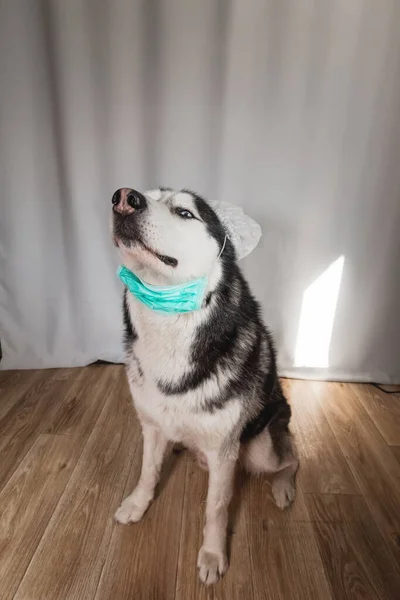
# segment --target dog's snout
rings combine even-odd
[[[121,188],[115,192],[112,198],[113,210],[123,215],[127,215],[137,211],[143,211],[147,205],[146,198],[139,192],[130,188]]]

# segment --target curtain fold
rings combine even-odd
[[[243,268],[263,308],[265,319],[275,335],[281,374],[292,376],[400,383],[400,263],[400,4],[395,0],[256,0],[41,0],[0,2],[0,166],[1,188],[0,239],[0,331],[3,369],[84,365],[97,359],[121,361],[121,289],[115,275],[117,260],[109,235],[110,201],[114,189],[125,186],[145,189],[160,185],[191,188],[205,196],[239,204],[262,225],[264,234],[260,245],[243,263]]]

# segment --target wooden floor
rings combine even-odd
[[[258,599],[283,600],[400,599],[400,398],[383,393],[368,385],[283,381],[293,409],[292,427],[301,457],[297,498],[292,508],[282,514],[272,503],[269,480],[238,473],[229,534],[230,570],[215,588],[202,587],[197,578],[196,557],[201,541],[208,474],[198,469],[189,453],[172,454],[166,463],[157,499],[139,525],[123,526],[114,523],[112,516],[123,497],[132,489],[141,465],[141,440],[122,366],[92,366],[80,369],[0,373],[0,600],[133,600]]]

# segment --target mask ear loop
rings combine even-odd
[[[226,244],[227,236],[226,234],[224,240],[222,247],[216,260],[218,261],[222,254],[224,250]]]
[[[227,237],[228,237],[225,233],[225,236],[223,244],[220,251],[214,264],[215,265],[217,261],[218,261],[222,254],[224,250],[226,243]],[[205,299],[202,306],[208,305],[208,303]],[[213,292],[210,293],[210,294],[211,295]]]

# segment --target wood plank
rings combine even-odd
[[[140,522],[129,525],[117,525],[114,529],[107,557],[96,596],[96,600],[139,598],[170,600],[175,599],[175,586],[182,517],[182,510],[186,468],[186,452],[179,456],[172,454],[166,458],[156,498]],[[134,464],[124,496],[131,492],[140,474],[142,452],[140,443],[133,459]]]
[[[0,370],[0,394],[5,390],[27,380],[32,377],[37,375],[39,373],[38,370]]]
[[[187,463],[185,492],[182,513],[182,524],[178,563],[175,600],[185,600],[190,598],[194,600],[214,600],[215,586],[208,587],[200,583],[197,567],[197,558],[202,542],[203,535],[205,506],[207,494],[208,478],[208,473],[198,467],[196,461],[189,453],[187,457]],[[225,582],[225,577],[218,585],[222,586]]]
[[[68,438],[64,436],[40,435],[37,439],[3,490],[0,495],[0,505],[2,509],[2,516],[0,522],[0,575],[2,600],[11,600],[23,576],[76,464],[85,442],[83,438]]]
[[[117,385],[110,391],[102,412],[96,424],[46,531],[16,593],[15,600],[49,599],[54,600],[89,600],[94,598],[114,527],[113,514],[122,497],[137,444],[133,441],[138,435],[138,427],[130,401],[130,395],[125,377],[116,377]],[[101,389],[97,389],[97,395],[91,393],[91,401],[95,403],[101,401]],[[122,376],[124,368],[107,366],[103,369],[119,369]]]
[[[280,512],[273,503],[269,479],[239,473],[231,512],[230,569],[220,583],[210,589],[199,583],[196,562],[201,543],[208,474],[200,470],[188,452],[172,459],[164,470],[160,493],[141,523],[126,527],[113,523],[114,510],[136,481],[141,463],[140,436],[122,366],[92,367],[81,369],[32,372],[10,372],[0,378],[0,449],[3,447],[1,477],[9,469],[0,498],[0,562],[1,598],[21,600],[100,600],[134,598],[193,600],[307,599],[320,600],[355,598],[389,600],[400,597],[400,444],[388,446],[397,440],[397,429],[391,426],[398,408],[383,406],[358,385],[301,382],[283,383],[289,391],[293,408],[292,428],[298,440],[301,460],[297,499],[289,511]],[[310,489],[318,493],[304,493],[303,485]]]
[[[44,371],[35,382],[0,421],[0,453],[2,457],[2,467],[0,471],[0,489],[2,488],[39,435],[43,432],[48,422],[59,409],[65,394],[73,383],[77,380],[82,373],[81,369],[60,370]]]
[[[373,386],[357,384],[352,384],[351,388],[358,398],[373,422],[385,440],[388,445],[400,445],[400,398],[394,395],[386,394]]]
[[[234,494],[231,507],[228,543],[229,568],[223,579],[214,587],[206,587],[200,583],[196,567],[198,551],[202,543],[205,505],[207,493],[207,473],[199,469],[195,460],[189,457],[184,504],[177,581],[176,600],[183,600],[187,598],[200,599],[250,600],[254,598],[252,566],[250,552],[251,543],[248,538],[252,535],[248,528],[252,518],[261,528],[263,520],[258,511],[258,504],[261,500],[264,514],[282,522],[308,519],[308,515],[301,492],[299,492],[299,502],[287,511],[282,512],[278,510],[272,498],[270,481],[265,477],[253,477],[240,470],[237,474]],[[257,508],[249,521],[249,516],[255,505]],[[255,552],[259,552],[260,548],[251,548]]]
[[[318,398],[335,434],[355,478],[365,498],[375,520],[385,540],[389,545],[396,560],[400,562],[400,546],[399,542],[400,530],[400,470],[399,465],[388,446],[365,411],[358,397],[349,385],[333,383],[322,383],[313,382],[310,386]]]
[[[337,600],[331,591],[318,549],[312,524],[308,522],[286,522],[280,523],[264,519],[260,521],[252,520],[252,525],[249,531],[250,551],[253,577],[254,597],[258,599],[279,600]]]
[[[399,465],[400,465],[400,446],[391,446],[390,448],[392,453],[395,457],[396,458]]]
[[[0,419],[0,436],[9,435],[14,431],[24,429],[32,425],[31,429],[38,433],[42,433],[36,428],[40,421],[36,421],[37,413],[43,418],[47,418],[46,409],[51,408],[55,411],[58,407],[58,403],[56,402],[75,380],[82,371],[81,369],[54,369],[48,370],[38,371],[34,377],[33,384],[29,383],[24,389],[24,393],[19,395],[18,400],[12,404],[11,410]]]
[[[13,408],[28,391],[30,387],[33,387],[38,381],[48,377],[48,372],[42,371],[5,371],[1,372],[2,376],[3,376],[0,382],[0,421],[4,418],[9,411]]]
[[[249,539],[252,535],[249,527],[265,527],[267,522],[282,523],[309,521],[309,517],[301,489],[299,489],[295,503],[290,509],[282,512],[276,506],[272,497],[270,479],[265,476],[254,477],[240,470],[237,473],[235,489],[230,514],[229,558],[230,566],[224,578],[213,588],[204,587],[199,581],[196,567],[198,550],[201,546],[203,533],[205,504],[207,492],[207,473],[199,469],[196,462],[190,457],[188,466],[184,504],[177,582],[176,599],[183,600],[187,598],[206,599],[246,600],[254,598],[252,569],[249,547],[256,553],[261,550],[251,546]],[[259,503],[262,503],[262,513],[259,512]]]
[[[247,520],[247,516],[250,502],[251,484],[257,482],[261,484],[262,478],[251,476],[242,469],[238,469],[235,480],[234,493],[229,512],[228,556],[230,565],[227,573],[215,589],[215,600],[251,600],[254,596],[252,567],[250,554],[249,539],[250,534]],[[187,516],[190,520],[191,510],[190,498],[188,504]],[[202,543],[202,531],[200,531],[200,544]],[[205,504],[202,508],[204,514]]]
[[[300,468],[298,474],[298,481],[304,493],[342,493],[359,494],[360,491],[351,472],[332,430],[323,412],[319,403],[311,392],[307,381],[293,380],[285,380],[284,387],[290,402],[292,410],[291,428],[294,434],[300,458]]]
[[[306,498],[316,534],[320,552],[335,598],[354,600],[367,598],[373,600],[392,600],[400,597],[400,574],[368,508],[364,499],[359,496],[319,495],[307,495]]]
[[[245,503],[248,548],[250,553],[253,584],[253,597],[258,599],[279,600],[310,600],[326,600],[333,599],[318,549],[313,529],[300,484],[297,488],[297,497],[293,505],[285,511],[280,511],[273,502],[269,477],[262,476],[248,478],[248,491]]]
[[[118,365],[91,365],[84,368],[82,375],[69,389],[60,403],[57,411],[53,414],[52,418],[47,420],[46,433],[55,433],[67,435],[88,435],[97,419],[104,405],[105,400],[113,390],[118,387],[117,379],[126,380],[124,368]],[[130,397],[127,401],[131,406]]]

